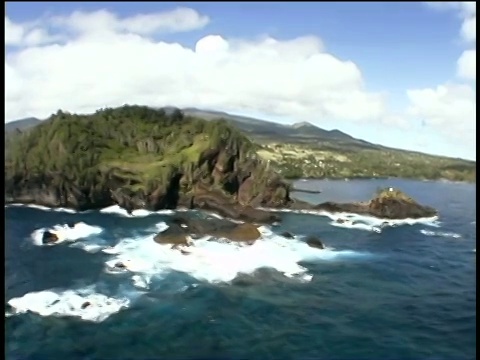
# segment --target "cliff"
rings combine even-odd
[[[289,206],[292,202],[289,196],[290,187],[256,155],[256,146],[241,133],[222,120],[208,121],[186,116],[179,110],[167,115],[164,111],[138,106],[124,106],[116,109],[102,109],[91,115],[68,114],[60,111],[39,125],[24,132],[16,133],[8,144],[5,166],[5,189],[6,203],[33,203],[51,207],[67,207],[81,210],[99,208],[117,204],[129,210],[140,208],[156,210],[181,206],[209,208],[234,217],[247,217],[254,206],[277,207]]]

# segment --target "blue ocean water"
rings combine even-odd
[[[171,214],[154,214],[130,218],[114,213],[75,213],[14,206],[5,208],[6,227],[5,238],[6,301],[32,294],[24,304],[39,313],[48,290],[56,294],[64,316],[41,316],[34,312],[5,316],[6,359],[476,359],[476,186],[471,184],[439,182],[419,182],[395,179],[391,180],[319,181],[299,181],[297,187],[322,190],[321,195],[299,193],[297,197],[314,202],[368,200],[379,186],[396,186],[419,201],[437,208],[441,214],[438,220],[385,228],[380,234],[366,228],[345,228],[333,226],[331,218],[315,215],[282,213],[282,224],[265,230],[264,246],[258,242],[248,250],[232,250],[232,245],[205,246],[203,254],[173,255],[169,249],[157,254],[150,236],[164,227]],[[113,299],[125,299],[129,302],[126,308],[111,311],[103,321],[89,321],[73,316],[75,305],[68,290],[82,291],[86,294],[103,294]],[[147,289],[135,282],[132,273],[114,274],[105,272],[105,263],[118,255],[101,252],[103,246],[121,244],[122,256],[135,256],[148,262],[149,271],[142,271],[141,281],[149,283]],[[36,246],[31,234],[38,229],[78,221],[86,223],[77,242],[46,246]],[[319,236],[330,249],[318,250],[305,247],[302,236],[311,234]],[[274,235],[287,230],[298,236],[295,240],[283,239]],[[95,318],[96,310],[92,304],[89,314]],[[235,277],[236,270],[244,273]]]

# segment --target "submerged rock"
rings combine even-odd
[[[125,269],[128,267],[122,262],[118,262],[116,263],[115,263],[114,267],[120,269]]]
[[[230,241],[239,242],[244,242],[248,244],[253,244],[255,240],[259,239],[261,235],[256,225],[246,223],[238,224],[226,219],[194,219],[187,216],[178,215],[173,218],[168,229],[158,234],[154,237],[154,241],[161,244],[173,244],[172,249],[182,245],[189,245],[187,237],[198,238],[205,236],[212,236],[218,238],[224,238]]]
[[[325,247],[322,241],[316,237],[314,236],[309,236],[308,238],[307,236],[306,242],[310,247],[315,248],[321,249],[325,249]]]
[[[261,235],[258,229],[255,225],[245,223],[237,225],[230,230],[221,230],[211,235],[214,236],[223,237],[236,242],[246,242],[250,244],[261,237]]]
[[[187,240],[188,233],[186,229],[175,223],[173,223],[164,231],[158,234],[154,237],[154,241],[160,244],[185,245],[189,246],[188,239]]]
[[[84,309],[85,309],[91,305],[92,304],[88,301],[84,302],[81,306],[82,311]]]
[[[48,244],[53,243],[58,241],[58,235],[49,231],[45,231],[43,234],[42,239],[42,243],[44,244]]]
[[[291,233],[287,231],[285,231],[281,233],[280,236],[281,236],[288,239],[293,239],[294,237],[295,236]]]

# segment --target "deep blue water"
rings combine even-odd
[[[190,358],[221,359],[476,359],[476,186],[471,184],[393,180],[353,181],[305,181],[297,183],[298,187],[323,190],[319,195],[297,194],[301,198],[316,202],[330,200],[345,201],[369,199],[378,186],[396,186],[421,202],[439,209],[439,227],[426,224],[403,225],[386,229],[380,233],[332,226],[328,217],[283,213],[281,226],[271,228],[276,234],[286,229],[299,236],[313,234],[319,236],[339,256],[300,261],[312,276],[310,283],[287,277],[273,270],[263,269],[234,282],[212,283],[198,279],[193,275],[166,269],[160,277],[152,279],[149,291],[139,292],[133,287],[130,275],[112,275],[104,272],[104,263],[113,256],[101,252],[93,253],[65,244],[47,247],[35,246],[30,236],[34,230],[73,221],[81,221],[104,229],[103,233],[81,241],[113,245],[124,239],[149,235],[157,223],[168,220],[168,215],[152,215],[140,218],[127,218],[114,214],[88,213],[74,214],[21,207],[7,207],[5,238],[6,301],[29,293],[53,289],[59,291],[97,285],[96,291],[114,297],[122,294],[131,298],[130,306],[97,323],[70,317],[45,317],[32,313],[5,317],[6,359],[185,359]],[[220,264],[227,268],[232,260]]]

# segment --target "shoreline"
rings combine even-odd
[[[107,207],[83,210],[79,210],[63,207],[57,207],[53,208],[47,206],[30,203],[10,203],[4,205],[5,208],[10,207],[25,207],[44,211],[63,212],[73,214],[83,214],[97,211],[104,214],[116,214],[131,218],[142,218],[153,214],[164,215],[170,215],[176,212],[201,211],[214,216],[218,216],[223,219],[239,221],[219,214],[210,210],[201,208],[191,209],[183,207],[179,207],[175,209],[164,209],[153,211],[145,209],[135,209],[130,214],[123,208],[118,205],[112,205]],[[400,218],[396,219],[379,217],[366,213],[358,213],[343,211],[329,211],[321,209],[295,209],[283,207],[284,208],[275,208],[255,207],[256,210],[272,213],[287,213],[309,215],[326,217],[339,216],[339,215],[347,217],[354,216],[366,217],[380,221],[384,221],[389,222],[394,221],[420,221],[429,220],[434,221],[439,219],[439,214],[424,217],[414,218]],[[140,214],[135,215],[134,212],[139,212]],[[271,223],[270,225],[275,225],[275,223]],[[111,209],[108,211],[104,210]]]
[[[402,180],[424,182],[442,182],[456,184],[454,183],[463,184],[476,184],[476,181],[458,180],[451,180],[443,178],[433,179],[404,178],[402,177],[348,177],[344,178],[344,177],[339,178],[325,177],[321,178],[309,177],[303,177],[301,178],[287,178],[286,180],[291,182],[312,180],[321,181],[339,181],[362,180]],[[295,190],[292,190],[293,193]]]

